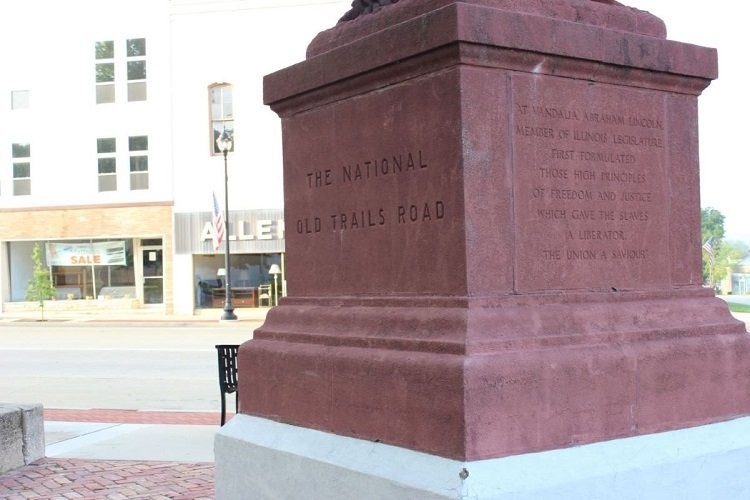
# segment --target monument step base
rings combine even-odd
[[[346,437],[241,414],[220,429],[215,439],[216,495],[217,500],[253,499],[391,499],[430,500],[434,499],[561,500],[597,499],[638,500],[679,498],[714,500],[750,498],[750,475],[746,472],[750,459],[750,417],[692,428],[596,443],[577,447],[470,462],[457,461],[384,444]]]
[[[559,294],[488,299],[452,299],[423,303],[416,299],[373,299],[369,305],[346,298],[321,304],[293,298],[270,311],[266,322],[239,351],[240,407],[249,414],[352,437],[381,442],[464,461],[471,461],[554,449],[713,423],[749,415],[750,339],[743,324],[731,317],[724,302],[705,289],[682,292],[651,292]]]

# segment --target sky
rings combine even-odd
[[[750,29],[745,16],[740,13],[741,1],[718,0],[618,0],[622,4],[652,13],[666,22],[668,39],[719,49],[719,79],[711,83],[699,98],[699,140],[701,172],[701,206],[715,208],[725,216],[726,239],[750,243],[750,222],[746,215],[750,200],[750,126],[742,120],[746,117],[750,118],[750,96],[744,96],[746,92],[750,93],[750,64],[746,63],[750,46]],[[748,149],[748,155],[743,154],[746,145]]]
[[[750,126],[742,120],[750,115],[750,96],[743,95],[750,91],[750,67],[747,63],[750,31],[746,18],[739,10],[740,2],[723,0],[618,0],[623,4],[647,11],[661,18],[666,23],[668,39],[716,48],[719,55],[719,78],[710,85],[699,98],[699,119],[701,178],[701,207],[714,207],[725,216],[726,239],[750,243],[750,222],[747,217],[750,200],[750,156],[743,153],[746,146],[750,152]]]

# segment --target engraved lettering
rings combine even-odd
[[[609,152],[579,151],[578,154],[578,159],[582,161],[602,162],[611,163],[633,164],[636,160],[635,156],[631,154],[617,154]]]
[[[646,181],[646,177],[645,174],[628,171],[602,171],[600,174],[600,180],[610,182],[633,183],[642,183]]]
[[[558,249],[552,249],[548,250],[542,250],[542,256],[544,260],[554,260],[556,261],[561,260],[561,254],[562,252]]]
[[[297,220],[296,226],[298,234],[308,234],[317,233],[321,232],[322,228],[322,223],[320,218],[316,217],[311,219],[307,218]]]
[[[567,214],[566,210],[550,209],[538,209],[537,214],[540,219],[548,219],[552,220],[561,219],[565,219]]]
[[[623,211],[619,212],[619,221],[630,221],[645,222],[649,220],[649,215],[647,211],[637,210],[633,210],[629,211]]]
[[[620,230],[582,230],[578,232],[578,239],[583,240],[619,240],[617,241],[625,240],[624,232]]]
[[[663,139],[654,137],[613,134],[613,144],[643,147],[663,148]]]
[[[574,170],[574,178],[577,180],[583,180],[590,181],[588,180],[594,181],[596,178],[596,172],[591,170]]]
[[[665,127],[661,101],[626,90],[621,93],[600,87],[580,90],[560,82],[539,87],[532,79],[519,78],[514,85],[514,97],[521,102],[514,104],[517,187],[528,194],[518,199],[519,216],[528,226],[519,236],[520,248],[537,250],[522,254],[521,264],[525,270],[533,271],[536,260],[555,273],[545,278],[528,278],[525,283],[532,288],[549,287],[550,280],[560,287],[627,287],[646,271],[654,282],[662,279],[663,252],[649,249],[662,244],[658,236],[664,233],[665,219],[659,216],[665,181],[664,167]],[[623,271],[599,272],[619,265]],[[652,261],[646,269],[640,261]]]
[[[331,227],[333,231],[345,231],[369,228],[386,225],[386,216],[385,209],[380,208],[378,209],[366,209],[354,210],[331,215],[330,217],[331,223]]]
[[[539,167],[540,177],[544,178],[559,179],[568,179],[568,170],[564,169],[549,167]]]
[[[595,251],[590,249],[582,250],[574,250],[570,249],[566,251],[566,256],[568,260],[596,260],[597,256]]]
[[[329,186],[333,184],[333,180],[332,175],[333,173],[331,169],[327,169],[323,171],[317,170],[307,173],[308,187],[310,189],[323,187],[324,186]]]
[[[600,143],[604,144],[608,144],[608,136],[606,133],[593,131],[583,130],[573,130],[573,140],[579,141]]]
[[[610,125],[625,125],[625,117],[621,115],[617,115],[608,113],[602,113],[584,112],[584,120],[594,122]]]
[[[517,134],[528,137],[554,138],[554,131],[552,128],[523,126],[518,125],[516,128]]]
[[[551,107],[540,105],[534,105],[532,108],[533,113],[541,117],[566,120],[579,120],[578,113],[575,109],[570,109]]]
[[[550,189],[550,198],[554,199],[569,200],[593,200],[593,196],[591,191],[584,190],[562,189]]]
[[[658,119],[649,117],[635,116],[637,117],[630,117],[628,120],[628,124],[631,126],[641,127],[643,128],[664,130],[662,121]]]
[[[426,202],[420,205],[415,204],[405,205],[399,205],[397,209],[398,216],[397,220],[399,224],[422,222],[437,220],[442,220],[445,216],[445,204],[441,201],[437,201],[433,203]]]
[[[638,202],[652,202],[652,193],[648,192],[623,192],[623,201]]]
[[[552,150],[552,159],[570,160],[574,160],[574,150],[562,150],[554,148]]]
[[[574,220],[592,220],[596,219],[595,210],[586,210],[572,209],[571,212],[571,218]]]
[[[388,156],[384,156],[379,159],[369,159],[358,162],[345,164],[341,168],[341,182],[345,183],[362,182],[372,179],[390,176],[420,169],[424,169],[428,167],[422,150],[418,150],[413,152],[408,152],[401,154],[395,154]],[[331,182],[333,182],[333,177],[331,172]],[[307,174],[309,179],[311,174]]]
[[[617,249],[611,251],[611,258],[618,260],[642,260],[648,258],[648,249],[625,249],[623,250]]]

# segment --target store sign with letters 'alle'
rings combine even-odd
[[[229,227],[230,233],[229,240],[234,241],[265,240],[280,240],[284,239],[285,228],[283,219],[278,220],[264,219],[260,219],[252,221],[244,221],[230,222]],[[200,238],[201,242],[213,240],[217,237],[215,227],[213,222],[209,221],[204,223]]]
[[[46,243],[46,250],[47,264],[50,266],[79,266],[102,265],[111,266],[126,265],[125,241],[115,241],[113,242],[71,243]]]

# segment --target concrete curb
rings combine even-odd
[[[27,465],[45,456],[45,444],[43,414],[42,405],[0,404],[0,473]]]

